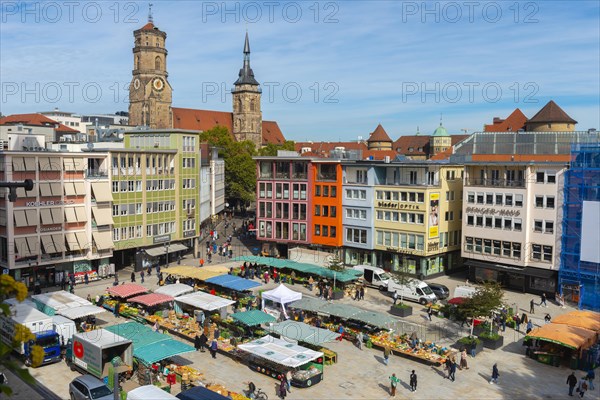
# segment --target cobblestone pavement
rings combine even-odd
[[[507,327],[503,347],[494,351],[486,349],[474,358],[469,358],[469,370],[457,371],[455,383],[443,378],[444,372],[440,367],[432,367],[398,356],[392,356],[388,367],[383,364],[381,351],[374,349],[359,350],[349,341],[329,343],[326,347],[338,353],[338,363],[325,368],[324,381],[308,389],[293,388],[288,399],[372,399],[389,398],[389,376],[393,373],[400,377],[401,383],[398,388],[397,398],[420,399],[557,399],[567,397],[566,377],[571,372],[568,368],[547,366],[525,357],[522,342],[523,335]],[[275,389],[276,381],[252,371],[246,366],[221,355],[215,360],[206,353],[194,352],[177,357],[178,362],[193,366],[203,373],[206,382],[219,383],[234,391],[239,392],[246,388],[244,382],[251,380],[260,388],[266,391],[270,398],[276,398]],[[448,346],[467,333],[467,328],[462,329],[455,323],[445,319],[436,318],[429,323],[423,306],[413,303],[413,316],[399,320],[396,329],[409,332],[417,331],[420,337]],[[78,373],[69,371],[64,362],[35,369],[31,371],[38,381],[61,398],[68,398],[68,384]],[[359,302],[345,297],[341,302],[376,311],[387,312],[392,302],[390,297],[374,289],[368,289],[364,301]],[[76,286],[75,293],[85,298],[89,293],[92,297],[101,293],[113,282],[109,279]],[[527,312],[532,295],[506,291],[506,302],[522,312]],[[536,307],[537,314],[532,316],[534,324],[541,325],[546,312],[554,316],[570,311],[569,307],[563,309],[549,301],[547,308]],[[444,276],[431,280],[447,285],[453,293],[455,285],[464,284],[464,277],[450,277]],[[125,322],[123,318],[117,320],[109,312],[98,315],[99,325],[109,325]],[[409,392],[408,378],[412,369],[418,374],[419,384],[417,392]],[[498,363],[500,374],[498,385],[488,384],[493,363]],[[251,253],[255,244],[247,246],[234,237],[233,242],[235,248]],[[157,289],[157,280],[154,274],[143,285],[150,289]],[[119,280],[129,282],[131,268],[119,271]],[[217,256],[212,263],[221,263],[228,267],[239,264]],[[182,260],[181,265],[198,265],[198,259],[189,257]],[[291,288],[309,296],[315,296],[303,287],[294,284]],[[262,290],[277,286],[272,282],[254,290]],[[30,395],[17,398],[37,399],[35,393]],[[599,397],[592,390],[586,397]],[[177,393],[180,387],[173,387],[173,393]],[[579,371],[575,374],[579,377],[584,373]]]

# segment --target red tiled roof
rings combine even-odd
[[[205,110],[172,107],[173,119],[173,127],[176,129],[182,129],[202,131],[209,130],[218,125],[227,128],[230,133],[232,133],[233,123],[233,113],[229,112]],[[282,144],[286,141],[276,121],[263,121],[262,126],[262,138],[263,144]]]
[[[14,125],[18,124],[38,126],[44,127],[48,127],[53,126],[57,132],[70,133],[79,133],[79,131],[66,126],[41,114],[35,113],[29,114],[16,114],[7,116],[0,119],[0,125]]]
[[[146,306],[151,307],[160,304],[169,302],[175,299],[171,296],[167,295],[158,293],[149,293],[151,294],[146,294],[138,296],[132,297],[126,301],[131,302],[139,303]]]
[[[471,136],[471,135],[466,134],[468,135],[451,135],[451,143],[453,146]]]
[[[429,153],[429,145],[430,137],[421,135],[411,135],[407,136],[400,136],[393,144],[393,149],[397,154],[412,155],[417,155],[424,156]],[[409,147],[413,149],[413,152],[409,151]]]
[[[151,22],[148,22],[147,24],[143,26],[140,30],[153,30],[155,29],[155,25]]]
[[[552,100],[550,100],[542,109],[531,118],[528,122],[540,123],[549,122],[554,122],[571,123],[575,124],[578,122],[573,119]]]
[[[125,284],[107,288],[108,293],[113,296],[125,298],[148,292],[149,290],[143,286],[135,283],[127,283]]]
[[[311,152],[318,155],[324,154],[328,155],[330,151],[334,150],[337,147],[342,147],[346,150],[362,150],[363,152],[367,150],[367,146],[363,143],[357,142],[295,142],[295,151],[301,152],[302,148],[311,148]]]
[[[453,149],[454,148],[450,147],[446,149],[446,150],[435,155],[430,157],[430,160],[444,160],[449,158],[453,153]]]
[[[525,129],[525,123],[527,122],[527,118],[518,107],[506,119],[494,118],[493,124],[487,125],[489,124],[484,125],[484,131],[489,132],[500,132],[511,131],[515,132]]]
[[[392,140],[384,129],[381,124],[378,124],[378,125],[375,130],[371,134],[367,142],[392,142]]]

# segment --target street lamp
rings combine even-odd
[[[166,251],[166,267],[168,267],[169,263],[169,249],[170,243],[166,243],[164,244]]]

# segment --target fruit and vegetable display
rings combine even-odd
[[[247,400],[248,398],[240,394],[232,392],[228,390],[224,386],[217,384],[207,384],[206,388],[223,396],[228,396],[228,395],[234,400]]]
[[[292,378],[295,380],[302,381],[306,381],[312,377],[317,375],[321,373],[321,371],[312,365],[311,367],[305,370],[297,370],[292,373]]]
[[[447,358],[453,354],[453,350],[443,347],[438,346],[431,342],[425,342],[412,348],[406,335],[400,336],[394,336],[389,332],[383,332],[376,335],[370,335],[370,339],[373,345],[380,347],[389,347],[392,351],[412,357],[419,358],[434,363],[443,364]]]
[[[125,303],[121,302],[119,310],[119,314],[126,316],[129,315],[138,315],[139,311],[137,307],[132,307],[130,306]],[[108,306],[112,309],[114,310],[114,309],[116,305],[117,301],[113,299],[109,299],[104,301],[104,304]]]

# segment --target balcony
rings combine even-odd
[[[85,178],[108,178],[108,171],[104,169],[87,169],[89,170],[85,170]]]
[[[494,179],[483,179],[467,178],[465,181],[465,186],[470,186],[493,187],[516,188],[525,188],[525,180],[516,180]]]

